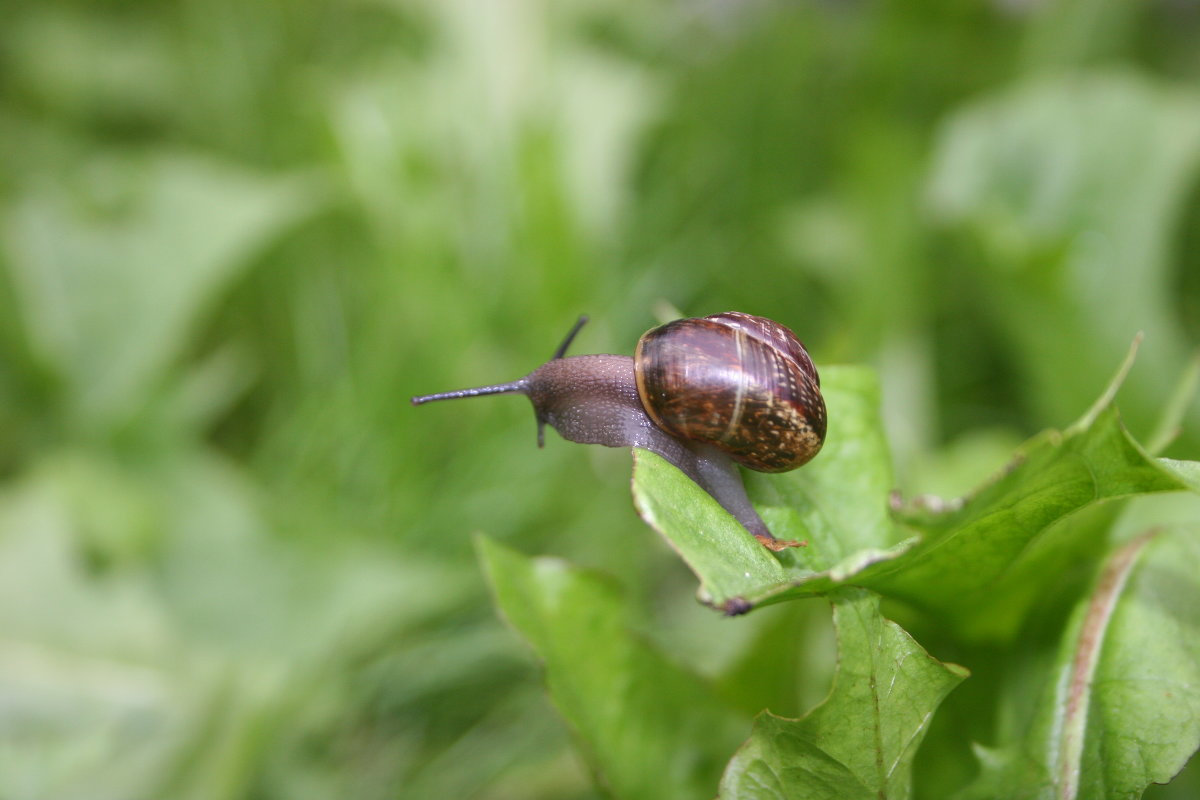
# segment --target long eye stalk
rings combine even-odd
[[[486,395],[510,393],[518,393],[527,394],[528,390],[527,380],[523,378],[516,381],[505,383],[432,394],[414,397],[410,400],[412,405],[418,405],[433,401]]]
[[[582,328],[589,320],[588,315],[581,315],[566,336],[553,355],[551,360],[556,360],[564,357],[565,353],[576,336]]]
[[[411,398],[411,405],[419,405],[433,401],[498,394],[513,393],[528,394],[529,386],[527,377],[516,381],[419,396]],[[566,336],[554,353],[551,360],[557,360],[563,358],[567,350],[581,329],[590,319],[585,315],[581,315]],[[539,446],[542,438],[539,434]]]

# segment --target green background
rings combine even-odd
[[[1200,5],[1182,0],[1063,0],[1059,2],[636,2],[539,0],[80,2],[9,2],[0,31],[0,795],[15,797],[377,797],[580,798],[597,796],[527,652],[495,616],[471,544],[477,530],[524,552],[553,553],[612,574],[644,614],[645,635],[700,672],[730,680],[750,656],[795,660],[796,687],[761,699],[777,713],[797,715],[824,696],[832,666],[826,607],[795,602],[729,622],[696,605],[694,579],[632,510],[627,451],[571,446],[552,434],[539,452],[528,402],[514,397],[410,408],[410,395],[520,377],[547,358],[579,312],[592,315],[573,352],[631,352],[638,335],[661,319],[736,309],[773,317],[796,329],[819,364],[863,362],[878,369],[899,484],[905,492],[959,493],[1001,466],[1016,443],[1047,426],[1067,426],[1099,395],[1138,330],[1146,340],[1118,402],[1134,435],[1147,439],[1194,356],[1200,319]],[[961,759],[916,771],[919,796],[970,777],[966,739],[988,737],[960,719]],[[1169,456],[1193,459],[1200,450],[1200,403],[1192,400]],[[747,652],[769,632],[809,642],[800,652]]]

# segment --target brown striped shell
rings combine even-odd
[[[771,320],[738,312],[728,312],[707,317],[677,320],[647,332],[638,342],[635,358],[636,383],[643,405],[656,424],[673,435],[713,444],[750,469],[778,473],[799,467],[818,454],[826,434],[826,414],[818,373],[801,342],[790,329]]]

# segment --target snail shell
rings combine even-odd
[[[728,312],[707,317],[677,320],[647,332],[639,341],[635,356],[635,372],[638,391],[647,412],[661,429],[683,438],[713,444],[741,464],[758,471],[781,472],[797,468],[812,459],[820,450],[826,434],[826,408],[820,392],[819,376],[804,346],[790,329],[772,320],[738,312]]]

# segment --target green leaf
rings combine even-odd
[[[830,412],[826,444],[817,458],[803,469],[783,475],[744,475],[751,480],[748,488],[767,524],[778,538],[804,540],[807,546],[773,554],[763,548],[705,492],[657,455],[636,450],[633,488],[635,503],[644,519],[662,533],[700,578],[700,600],[727,611],[778,599],[788,589],[792,597],[826,591],[875,561],[893,557],[913,544],[888,516],[887,497],[892,485],[890,459],[878,412],[879,394],[877,379],[869,369],[836,365],[823,369],[822,391]]]
[[[878,595],[862,590],[842,589],[834,594],[834,619],[838,637],[838,670],[828,699],[800,720],[788,720],[765,713],[758,720],[751,738],[732,760],[721,783],[721,800],[789,800],[902,798],[909,797],[912,761],[937,706],[967,674],[965,669],[933,660],[906,632],[880,614]]]
[[[1096,559],[1104,551],[1106,516],[1079,516],[1079,511],[1095,508],[1102,501],[1148,493],[1184,490],[1189,486],[1181,474],[1148,455],[1126,430],[1112,401],[1132,366],[1137,342],[1098,401],[1066,431],[1047,431],[1024,445],[1006,471],[965,498],[949,502],[925,498],[897,511],[898,518],[924,534],[921,544],[892,565],[883,565],[872,575],[860,576],[865,584],[934,612],[954,625],[961,636],[976,639],[1005,639],[1014,634],[1029,607],[1046,590],[1060,583],[1072,565]]]
[[[781,564],[707,493],[657,454],[635,448],[633,480],[635,503],[642,517],[663,534],[700,579],[699,598],[707,604],[734,609],[739,599],[756,598],[787,579]]]
[[[584,752],[599,781],[619,799],[690,798],[712,796],[726,758],[744,736],[748,720],[725,705],[702,679],[671,662],[635,633],[632,613],[611,583],[552,558],[531,559],[481,536],[476,547],[501,611],[512,626],[528,641],[544,664],[549,691],[557,707],[576,732]]]
[[[1104,500],[1152,492],[1177,491],[1187,486],[1144,452],[1122,427],[1117,411],[1109,405],[1092,424],[1066,432],[1048,431],[1024,446],[1006,472],[965,499],[931,506],[920,501],[900,511],[901,518],[924,534],[924,540],[903,559],[861,578],[867,585],[935,612],[956,625],[960,633],[977,638],[1010,636],[1039,591],[1059,580],[1062,571],[1047,568],[1076,549],[1070,533],[1070,516]],[[1102,538],[1095,543],[1094,551],[1104,551]]]
[[[824,592],[848,581],[909,602],[948,620],[960,635],[978,639],[1011,637],[1032,602],[1074,561],[1104,551],[1093,542],[1102,520],[1076,519],[1077,513],[1107,500],[1145,493],[1184,490],[1197,483],[1191,465],[1152,458],[1127,434],[1111,401],[1131,363],[1132,352],[1103,395],[1081,419],[1065,431],[1048,431],[1027,442],[1004,472],[961,500],[922,497],[889,513],[885,501],[892,483],[889,460],[878,412],[878,392],[872,374],[860,368],[829,368],[823,385],[831,424],[825,449],[810,465],[788,474],[752,476],[752,494],[769,526],[778,537],[807,540],[810,545],[775,555],[753,550],[751,538],[703,492],[661,460],[639,453],[634,478],[635,501],[648,521],[662,532],[700,577],[702,600],[727,610]]]
[[[978,750],[983,768],[979,779],[961,795],[961,800],[1001,797],[1056,798],[1123,798],[1139,796],[1149,784],[1166,782],[1181,769],[1200,744],[1200,590],[1200,528],[1179,526],[1143,534],[1114,552],[1099,575],[1091,592],[1078,603],[1055,658],[1040,669],[1041,696],[1024,724],[1012,724],[998,747]]]

